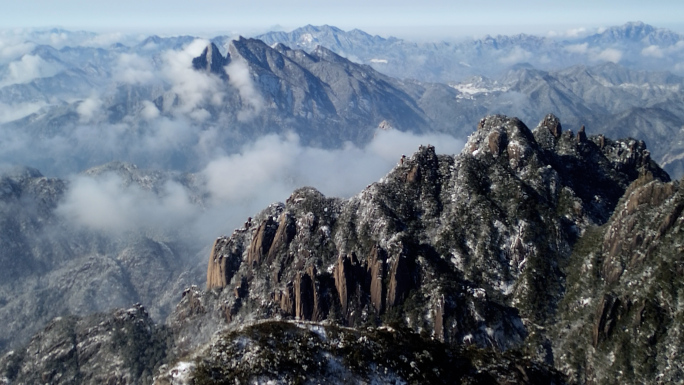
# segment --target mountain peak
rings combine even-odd
[[[217,46],[212,42],[204,49],[201,55],[193,59],[192,62],[193,68],[197,70],[203,70],[219,76],[226,79],[228,76],[224,68],[230,61],[230,53],[224,58],[221,54]]]

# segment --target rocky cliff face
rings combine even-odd
[[[295,190],[285,203],[275,203],[248,220],[230,236],[217,238],[212,248],[207,270],[207,291],[189,287],[166,325],[174,340],[163,366],[156,371],[157,384],[238,382],[243,381],[301,383],[347,378],[379,382],[438,383],[460,378],[470,383],[639,383],[662,377],[666,382],[682,379],[679,367],[678,284],[679,217],[683,206],[678,185],[652,161],[644,143],[631,139],[617,140],[566,130],[555,116],[549,115],[532,131],[516,118],[494,115],[481,121],[460,155],[436,155],[432,146],[423,146],[413,156],[399,159],[397,166],[384,178],[348,200],[326,197],[309,186]],[[25,375],[17,369],[31,361],[7,356],[0,363],[7,378],[21,384]]]
[[[682,311],[678,303],[682,293],[681,275],[684,271],[682,256],[682,209],[684,205],[680,182],[666,183],[645,173],[630,186],[607,224],[593,229],[580,241],[571,259],[575,271],[569,271],[567,293],[559,309],[559,322],[553,330],[560,336],[554,341],[555,349],[560,353],[557,366],[570,375],[571,379],[580,383],[676,383],[684,377],[681,365],[682,345],[681,329]]]

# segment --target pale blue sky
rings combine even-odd
[[[346,29],[360,28],[368,32],[402,37],[428,35],[474,35],[521,32],[542,34],[552,30],[559,32],[572,28],[610,26],[638,20],[657,26],[684,32],[684,0],[629,0],[615,1],[581,0],[569,1],[515,0],[348,0],[344,1],[280,0],[254,0],[242,2],[211,0],[88,0],[31,0],[11,1],[5,0],[0,15],[0,27],[59,27],[97,31],[135,32],[169,34],[213,34],[225,32],[253,33],[265,30],[277,25],[287,30],[307,24],[321,25],[327,24]]]

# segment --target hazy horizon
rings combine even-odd
[[[174,0],[168,1],[153,0],[142,2],[127,0],[115,2],[92,2],[87,4],[74,0],[61,1],[57,3],[44,0],[29,0],[5,5],[0,21],[4,29],[29,28],[45,29],[58,28],[106,33],[174,35],[191,35],[203,37],[222,35],[254,35],[277,29],[288,31],[307,25],[331,25],[345,30],[358,29],[385,37],[391,36],[418,39],[446,39],[489,35],[521,33],[558,36],[624,24],[630,21],[640,21],[661,28],[684,32],[684,23],[679,15],[684,14],[684,3],[664,0],[650,2],[624,1],[618,6],[604,2],[579,1],[573,3],[525,0],[512,3],[500,0],[489,0],[484,2],[429,0],[418,3],[405,0],[389,2],[384,0],[366,1],[352,0],[338,4],[323,4],[305,0],[283,3],[267,0],[261,0],[244,4],[212,0],[205,0],[198,4]]]

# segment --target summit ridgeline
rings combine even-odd
[[[543,360],[552,361],[549,340],[535,331],[552,322],[565,291],[565,269],[577,240],[591,227],[605,224],[630,184],[642,176],[666,182],[670,179],[651,159],[643,142],[630,139],[615,141],[599,135],[588,137],[583,127],[577,134],[563,129],[557,117],[549,115],[532,131],[516,118],[495,115],[482,119],[460,155],[437,155],[433,146],[424,146],[396,166],[385,178],[348,200],[328,198],[309,186],[295,191],[284,204],[274,204],[245,223],[230,236],[217,238],[209,258],[207,286],[212,305],[227,325],[249,319],[284,318],[318,321],[329,320],[347,326],[373,325],[398,323],[447,343],[493,347],[503,350],[526,345],[532,332],[538,340],[538,354]]]

